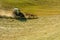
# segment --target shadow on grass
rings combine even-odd
[[[26,22],[28,20],[38,19],[38,17],[34,18],[14,18],[17,20],[22,22]]]
[[[22,22],[26,22],[27,20],[27,18],[16,18],[16,20],[18,20]]]
[[[38,19],[38,17],[34,18],[27,18],[23,17],[25,18],[19,17],[21,18],[17,17],[19,18],[8,17],[4,16],[0,16],[0,18],[11,19],[15,19],[22,22],[26,22],[27,20]]]

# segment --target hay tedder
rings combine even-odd
[[[9,17],[5,15],[6,16],[1,16],[0,14],[0,18],[6,18],[17,19],[35,19],[39,18],[35,15],[30,13],[22,13],[18,8],[14,8],[13,13],[12,11],[13,15],[12,16],[14,17]]]
[[[18,8],[15,8],[13,12],[13,13],[16,19],[17,18],[21,18],[32,19],[36,19],[39,18],[35,15],[30,13],[25,13],[25,14],[21,12],[20,11]]]

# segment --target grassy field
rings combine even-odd
[[[22,12],[26,13],[30,13],[38,15],[47,15],[56,14],[60,14],[60,0],[0,0],[0,8],[3,9],[8,10],[12,9],[16,7],[20,9]]]
[[[11,16],[13,8],[17,7],[18,8],[22,11],[21,12],[25,13],[29,13],[30,14],[31,13],[36,15],[40,17],[37,19],[30,19],[29,21],[29,19],[25,21],[24,21],[13,19],[7,18],[9,19],[1,18],[0,19],[0,40],[60,40],[60,0],[0,0],[0,15],[2,15]]]
[[[20,20],[10,19],[6,19],[2,18],[2,20],[0,17],[0,40],[60,40],[60,15],[53,15],[49,16],[40,16],[39,19],[35,19],[27,20],[26,22],[18,21]]]

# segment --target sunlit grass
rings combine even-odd
[[[26,13],[30,13],[38,15],[47,15],[56,14],[60,14],[60,1],[58,0],[0,0],[0,3],[1,7],[0,8],[3,9],[8,10],[12,9],[16,7],[20,9],[22,12]]]
[[[29,13],[30,15],[30,13],[36,15],[40,16],[39,17],[38,19],[34,19],[28,20],[23,22],[19,20],[13,19],[7,18],[9,19],[1,18],[0,19],[0,40],[60,40],[60,0],[0,0],[0,9],[1,9],[4,9],[4,10],[2,10],[2,13],[1,10],[0,11],[0,14],[5,12],[6,14],[9,13],[11,13],[9,12],[13,10],[12,9],[16,7],[20,9],[21,11],[21,12],[25,13]],[[8,13],[8,11],[4,11],[6,10],[10,10]]]
[[[32,20],[34,19],[30,20],[25,21],[27,22],[23,22],[18,20],[12,19],[8,19],[0,18],[0,39],[3,40],[60,40],[60,20],[59,22],[60,18],[60,15],[51,15],[53,16],[49,15],[51,16],[41,16],[37,19]]]

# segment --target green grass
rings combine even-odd
[[[53,8],[57,6],[60,6],[60,0],[0,0],[0,5],[2,5],[2,8],[9,8],[7,9],[17,7],[19,8],[22,8],[30,6],[36,6],[44,8]]]
[[[53,6],[58,6],[56,5],[60,6],[59,3],[60,5],[60,0],[0,0],[0,4],[1,2],[3,6],[6,5],[6,7],[10,5],[10,7],[13,6],[11,7],[16,6],[14,7],[18,6],[16,7],[27,6],[40,6],[44,7],[45,6],[50,6],[48,7]]]
[[[1,9],[9,10],[9,9],[12,9],[14,8],[17,7],[17,8],[20,8],[20,9],[22,12],[25,12],[25,13],[32,13],[37,15],[45,15],[46,14],[46,15],[50,15],[50,14],[60,14],[60,11],[59,10],[60,10],[60,0],[0,0],[0,7]],[[52,11],[51,10],[52,10]],[[50,12],[51,12],[51,13]]]

